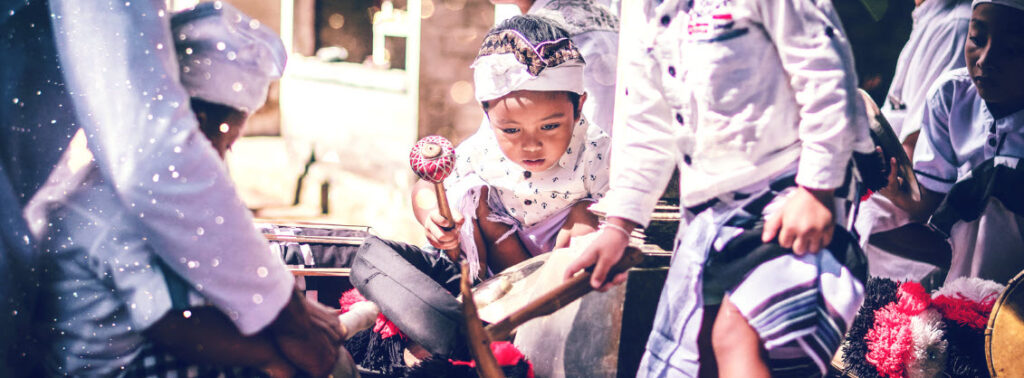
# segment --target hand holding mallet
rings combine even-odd
[[[421,179],[433,183],[437,200],[439,213],[450,222],[453,228],[455,223],[447,198],[443,182],[451,172],[455,163],[455,154],[453,144],[442,136],[432,135],[419,140],[413,147],[409,156],[411,168]],[[459,261],[460,253],[459,248],[444,251],[453,262]]]

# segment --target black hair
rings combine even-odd
[[[541,42],[550,41],[566,38],[570,38],[570,34],[554,20],[536,15],[518,15],[505,20],[490,30],[487,35],[488,36],[507,30],[513,30],[525,37],[530,44],[535,46]]]
[[[246,113],[242,111],[229,106],[205,101],[194,97],[190,99],[190,104],[193,111],[196,114],[200,121],[199,127],[205,136],[212,141],[219,137],[221,133],[220,129],[220,125],[229,121],[233,117],[245,116]]]
[[[580,116],[580,105],[581,95],[577,93],[568,91],[563,91],[568,97],[573,107],[574,119],[578,119]],[[481,105],[485,114],[489,116],[488,112],[489,110],[489,101],[482,101]]]

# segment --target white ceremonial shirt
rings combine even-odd
[[[964,51],[970,18],[972,13],[971,0],[927,0],[912,12],[913,24],[911,34],[898,59],[894,78],[889,90],[886,103],[881,107],[883,113],[901,140],[905,140],[908,135],[920,130],[924,104],[927,93],[940,75],[947,71],[965,66]]]
[[[828,2],[752,0],[713,0],[693,1],[667,0],[662,3],[648,1],[645,8],[648,26],[641,44],[622,52],[633,56],[627,70],[627,117],[616,127],[613,145],[617,158],[612,161],[611,190],[598,205],[610,216],[618,216],[646,225],[676,162],[680,169],[680,195],[683,206],[692,206],[774,176],[798,163],[797,183],[815,189],[837,188],[843,182],[853,149],[864,152],[873,150],[863,104],[859,98],[852,54],[836,13]]]
[[[996,120],[979,95],[965,67],[944,74],[932,89],[926,103],[921,134],[915,149],[914,168],[920,183],[924,188],[941,193],[948,193],[955,183],[967,178],[972,169],[989,160],[994,160],[996,165],[1016,166],[1024,156],[1024,109]],[[946,282],[964,276],[976,276],[1005,283],[1024,267],[1024,217],[1014,214],[995,201],[990,201],[981,218],[971,222],[958,222],[951,231],[949,240],[952,248],[952,260]]]
[[[148,241],[156,255],[193,287],[203,286],[203,295],[230,318],[241,333],[249,336],[269,325],[291,297],[295,280],[286,270],[280,257],[271,254],[267,242],[254,227],[251,213],[238,197],[227,171],[208,141],[198,129],[196,118],[189,106],[189,97],[177,79],[179,70],[169,25],[170,14],[162,1],[135,1],[114,7],[102,2],[53,0],[49,2],[59,59],[59,63],[69,96],[38,105],[53,113],[74,115],[73,122],[51,124],[17,136],[26,143],[48,142],[49,133],[73,135],[77,128],[83,128],[101,175],[117,192],[117,200],[132,213],[133,228]],[[56,152],[67,146],[67,139],[47,145]]]
[[[482,186],[487,186],[497,191],[505,212],[515,218],[521,226],[531,226],[585,198],[601,199],[608,188],[608,154],[611,139],[595,125],[589,124],[584,115],[574,127],[569,145],[556,164],[542,172],[531,173],[507,158],[500,149],[493,130],[482,129],[456,147],[456,162],[451,175],[445,181],[449,202],[456,208],[462,208],[464,203],[475,208],[476,203],[466,203],[469,190]]]
[[[445,181],[448,199],[454,211],[459,211],[465,219],[475,219],[481,187],[490,187],[487,202],[492,211],[492,220],[512,225],[510,232],[526,230],[554,216],[566,216],[564,210],[579,201],[587,199],[601,199],[608,188],[608,172],[610,137],[598,127],[587,122],[585,116],[581,116],[579,121],[574,127],[569,145],[556,164],[544,171],[535,173],[527,171],[504,155],[491,128],[481,129],[461,143],[456,149],[456,161],[452,173]],[[460,231],[460,244],[470,263],[471,275],[476,275],[480,267],[473,234],[473,222],[466,221]],[[548,241],[534,240],[534,244],[546,246]],[[494,202],[492,198],[500,199],[500,204]]]
[[[35,332],[44,342],[43,361],[49,375],[100,376],[116,375],[122,367],[131,363],[149,342],[144,332],[173,308],[165,264],[136,226],[137,215],[118,200],[117,191],[103,179],[97,166],[91,163],[73,175],[64,163],[55,169],[49,181],[26,207],[25,213],[33,234],[39,242],[40,298]],[[185,262],[189,267],[199,267],[199,255]],[[200,299],[192,288],[189,297]],[[179,305],[194,305],[202,302],[190,301]]]
[[[575,46],[580,52],[586,64],[584,70],[584,88],[588,96],[583,108],[583,112],[592,124],[596,124],[608,134],[612,135],[619,36],[619,18],[605,6],[590,0],[536,0],[526,14],[534,14],[556,19],[562,22],[567,29]]]

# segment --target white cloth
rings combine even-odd
[[[915,149],[914,168],[921,186],[935,192],[947,193],[954,184],[962,179],[978,165],[993,158],[997,164],[1017,164],[1017,159],[1024,158],[1024,109],[995,120],[979,95],[965,68],[949,72],[938,81],[930,93],[923,118],[923,127]],[[975,276],[1005,282],[1013,276],[1005,276],[1008,270],[1020,271],[1024,266],[1024,260],[1021,256],[1024,244],[1021,240],[1024,235],[1021,219],[992,200],[980,219],[970,223],[958,222],[949,235],[953,256],[947,281],[963,276]]]
[[[920,130],[920,119],[927,92],[941,74],[947,71],[965,66],[964,50],[971,13],[970,0],[928,0],[917,7],[912,13],[913,27],[909,38],[899,56],[894,77],[888,93],[887,101],[882,107],[882,111],[897,135],[904,141],[908,135]]]
[[[192,8],[176,13],[171,19],[171,32],[181,72],[181,81],[190,96],[210,102],[229,106],[250,114],[264,105],[270,83],[281,77],[288,56],[279,35],[225,2],[217,1],[199,4]]]
[[[196,119],[189,106],[189,97],[178,81],[178,65],[170,48],[156,49],[156,45],[173,46],[164,1],[135,1],[111,8],[109,3],[53,0],[49,2],[59,55],[66,86],[74,96],[49,105],[52,113],[75,111],[75,123],[59,126],[70,129],[69,136],[78,127],[84,128],[100,174],[116,190],[119,203],[131,212],[134,231],[146,238],[156,255],[193,287],[203,287],[203,295],[228,316],[241,333],[251,335],[269,324],[289,300],[295,280],[286,270],[280,256],[271,255],[267,242],[254,228],[251,214],[239,198],[224,166],[209,143],[198,129]],[[67,145],[52,144],[54,150]]]
[[[1018,9],[1024,11],[1024,0],[973,0],[972,8],[977,5],[986,3],[1002,5]]]
[[[998,199],[991,199],[979,218],[970,222],[959,222],[952,226],[949,239],[953,251],[950,269],[946,279],[946,284],[960,277],[978,277],[1006,284],[1024,269],[1024,217],[1007,210]]]
[[[609,135],[612,135],[612,122],[614,114],[614,105],[618,47],[618,36],[619,22],[616,12],[589,0],[536,0],[526,14],[534,14],[558,20],[566,27],[575,45],[582,55],[586,63],[584,70],[583,85],[588,96],[583,108],[583,113],[591,123],[597,125]]]
[[[860,235],[859,244],[868,259],[868,267],[869,275],[873,277],[881,277],[904,281],[908,280],[919,281],[939,268],[931,264],[902,257],[868,243],[871,234],[895,229],[909,223],[909,215],[882,195],[874,194],[867,200],[861,203],[855,226]]]
[[[512,92],[521,90],[536,91],[565,91],[580,94],[584,93],[583,75],[584,67],[582,62],[571,62],[552,67],[546,68],[537,75],[530,73],[527,67],[517,60],[513,53],[479,56],[472,65],[474,76],[474,91],[477,101],[481,102],[498,99]]]
[[[529,173],[502,153],[492,129],[482,129],[461,143],[456,149],[456,163],[451,175],[445,181],[449,202],[456,211],[460,211],[466,220],[461,231],[462,239],[460,244],[470,263],[473,274],[479,269],[473,236],[471,219],[475,219],[479,197],[475,194],[480,187],[487,186],[490,192],[496,192],[503,211],[513,219],[502,220],[513,225],[513,229],[518,230],[530,227],[556,214],[579,201],[587,198],[602,199],[608,187],[608,156],[610,145],[610,138],[596,126],[589,124],[583,115],[574,127],[568,148],[557,162],[544,172]]]
[[[826,189],[841,186],[852,150],[867,152],[874,148],[869,136],[864,106],[857,93],[853,57],[835,12],[827,2],[747,0],[696,1],[691,8],[687,1],[669,0],[662,3],[648,2],[646,9],[650,27],[640,48],[622,53],[635,54],[628,69],[627,120],[617,125],[613,148],[620,157],[612,161],[611,190],[599,205],[610,216],[618,216],[646,225],[653,208],[669,178],[674,162],[680,167],[681,202],[688,207],[781,172],[796,161],[799,165],[797,183],[811,188]]]

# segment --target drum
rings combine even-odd
[[[1019,355],[1024,348],[1024,271],[1011,280],[996,302],[991,312],[985,333],[985,353],[990,375],[994,377],[1003,377],[1016,376],[1024,372],[1024,359]]]

